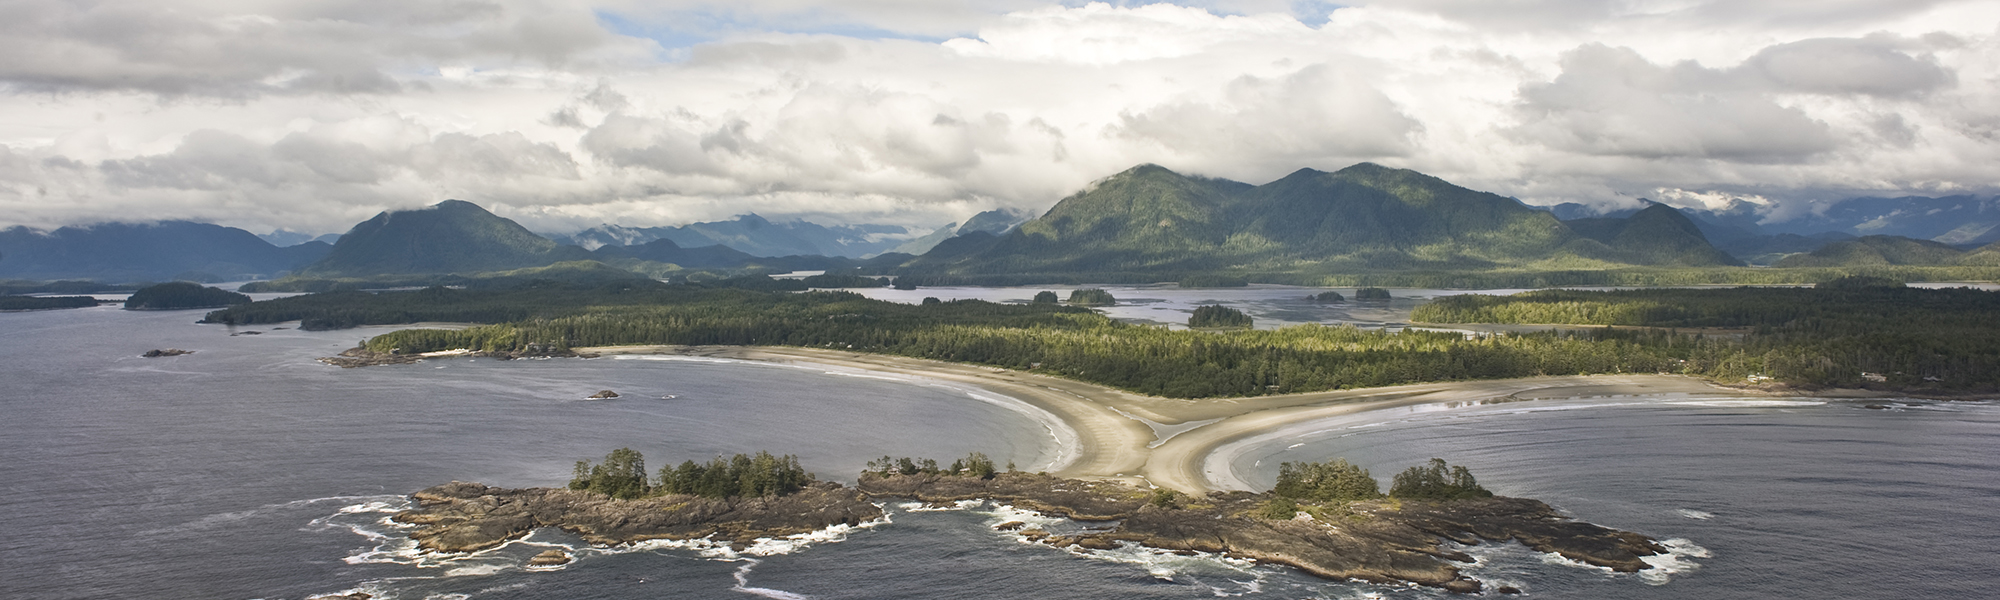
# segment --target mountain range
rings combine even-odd
[[[1711,246],[1692,222],[1668,206],[1619,219],[1597,219],[1572,227],[1551,214],[1502,196],[1467,189],[1418,172],[1363,163],[1332,173],[1305,168],[1263,185],[1184,175],[1156,165],[1143,165],[1099,181],[1059,202],[1042,216],[999,236],[960,235],[904,266],[916,272],[962,275],[1038,273],[1190,273],[1214,271],[1266,271],[1325,273],[1397,270],[1472,270],[1498,268],[1597,268],[1631,265],[1713,266],[1742,264]]]
[[[319,260],[333,249],[328,244],[314,241],[280,248],[244,230],[211,224],[182,221],[165,221],[145,224],[110,223],[87,226],[72,226],[44,232],[18,226],[0,230],[0,279],[89,279],[110,282],[185,280],[213,282],[273,276]]]
[[[607,246],[634,246],[662,239],[670,240],[682,248],[722,245],[758,257],[805,255],[852,257],[869,257],[895,248],[910,238],[908,227],[868,224],[829,227],[805,221],[773,222],[755,214],[746,214],[729,221],[703,222],[679,226],[638,228],[607,224],[568,235],[548,235],[555,241],[594,250]]]
[[[111,282],[187,279],[213,281],[293,274],[319,279],[517,272],[530,277],[559,262],[602,276],[605,267],[659,278],[696,270],[772,272],[864,268],[872,272],[922,275],[1117,274],[1167,278],[1211,272],[1319,274],[1407,271],[1586,270],[1632,266],[1705,267],[1777,262],[1777,267],[2000,265],[2000,246],[1885,235],[1856,236],[1846,231],[1889,230],[1974,241],[1997,236],[1978,220],[2000,214],[1992,198],[1863,199],[1840,203],[1811,221],[1848,230],[1807,232],[1796,224],[1763,223],[1755,206],[1740,202],[1723,210],[1681,209],[1650,201],[1640,208],[1600,215],[1576,204],[1537,208],[1503,196],[1471,190],[1422,173],[1364,163],[1333,172],[1304,169],[1263,185],[1181,174],[1155,165],[1142,165],[1090,184],[1035,218],[1004,210],[988,211],[914,238],[900,226],[868,225],[828,227],[802,221],[777,223],[752,214],[725,221],[646,229],[604,225],[569,236],[542,236],[469,202],[449,200],[424,209],[383,212],[340,235],[280,248],[269,240],[296,242],[305,235],[278,231],[264,238],[239,229],[189,222],[76,226],[45,232],[19,227],[0,230],[0,279],[88,278]]]
[[[930,233],[897,246],[891,252],[914,255],[921,255],[928,252],[944,241],[955,237],[976,233],[984,233],[994,235],[1003,234],[1031,218],[1033,215],[1025,215],[1006,209],[996,209],[979,213],[967,220],[963,225],[952,223],[937,229]]]

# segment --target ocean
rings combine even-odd
[[[456,479],[505,486],[557,486],[567,481],[572,464],[626,446],[643,452],[650,467],[760,449],[795,456],[822,477],[849,482],[866,461],[886,454],[951,459],[975,450],[1029,470],[1059,461],[1060,427],[1003,397],[932,381],[752,363],[654,359],[430,360],[419,364],[342,370],[313,362],[391,327],[325,332],[196,325],[201,311],[136,312],[105,308],[0,314],[0,486],[0,598],[298,598],[361,591],[382,598],[1440,598],[1438,590],[1321,580],[1287,569],[1210,556],[1183,557],[1137,549],[1075,553],[1022,542],[990,525],[1027,518],[1057,529],[1079,526],[985,503],[940,510],[890,501],[886,521],[736,551],[690,543],[599,549],[548,529],[502,548],[466,557],[421,556],[385,517],[406,506],[409,492]],[[1543,499],[1579,518],[1675,541],[1662,569],[1641,575],[1608,573],[1504,543],[1474,547],[1473,575],[1545,598],[1987,597],[2000,578],[1993,556],[2000,532],[2000,402],[1809,400],[1671,403],[1629,398],[1580,398],[1484,405],[1419,407],[1302,426],[1238,444],[1226,459],[1245,484],[1268,485],[1281,461],[1346,457],[1386,481],[1396,471],[1435,456],[1468,466],[1496,493]],[[550,546],[576,549],[579,561],[555,570],[525,569],[526,558]],[[195,350],[185,357],[139,358],[156,347]],[[583,399],[602,388],[622,394],[614,400]]]

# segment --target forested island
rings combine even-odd
[[[1156,396],[1181,397],[1254,396],[1439,381],[1605,373],[1672,373],[1702,376],[1725,382],[1769,381],[1794,386],[1873,387],[1915,393],[1981,392],[2000,388],[2000,293],[1902,288],[1833,289],[1645,290],[1622,292],[1534,291],[1511,300],[1467,295],[1418,308],[1416,319],[1433,322],[1566,322],[1557,316],[1509,317],[1494,306],[1525,304],[1564,307],[1567,298],[1596,298],[1599,305],[1668,306],[1638,328],[1483,334],[1411,329],[1398,332],[1309,325],[1273,330],[1198,332],[1122,323],[1083,308],[1046,303],[1004,304],[966,299],[910,306],[837,291],[795,293],[640,281],[595,287],[551,284],[501,290],[428,289],[396,292],[331,292],[253,303],[209,313],[207,322],[254,324],[300,320],[308,330],[433,321],[490,324],[459,330],[403,330],[368,339],[364,351],[397,355],[463,349],[477,352],[563,355],[569,348],[630,345],[770,345],[832,348],[989,365],[1063,376]],[[1759,326],[1744,334],[1673,328]],[[1744,317],[1663,318],[1701,310]]]
[[[759,540],[878,520],[883,515],[871,498],[900,497],[936,503],[976,500],[994,501],[1081,521],[1116,521],[1114,526],[1061,535],[1011,522],[997,527],[1056,548],[1112,549],[1128,543],[1165,551],[1215,553],[1296,567],[1315,576],[1383,583],[1414,583],[1466,594],[1481,591],[1485,584],[1462,574],[1454,564],[1470,562],[1472,557],[1445,547],[1447,541],[1470,545],[1518,541],[1536,550],[1627,573],[1651,568],[1642,558],[1666,551],[1650,538],[1569,519],[1540,501],[1492,496],[1464,469],[1437,459],[1402,472],[1386,495],[1366,471],[1344,462],[1285,464],[1273,492],[1216,492],[1197,498],[1162,488],[1147,490],[1114,481],[1085,481],[999,468],[978,452],[940,469],[936,460],[886,457],[871,463],[854,490],[819,480],[799,468],[795,459],[762,452],[665,467],[651,477],[639,452],[621,447],[599,463],[579,462],[568,488],[505,489],[458,481],[414,493],[419,507],[393,516],[397,522],[423,526],[410,534],[426,551],[454,553],[485,550],[544,527],[561,527],[595,544],[614,545],[653,539],[712,539],[742,548]],[[538,564],[560,564],[568,558],[537,556]]]
[[[132,310],[171,310],[221,307],[248,303],[252,301],[247,295],[189,282],[172,282],[144,287],[134,292],[125,303],[125,308]]]
[[[0,295],[0,311],[14,311],[43,310],[90,307],[96,306],[100,303],[95,298],[87,296],[52,296],[48,297]]]

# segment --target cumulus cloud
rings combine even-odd
[[[1121,115],[1114,134],[1129,139],[1156,143],[1183,160],[1218,168],[1242,161],[1272,163],[1278,169],[1404,156],[1413,150],[1413,137],[1422,127],[1362,75],[1327,64],[1316,64],[1279,78],[1241,77],[1226,84],[1219,102],[1192,100],[1176,101]]]
[[[197,218],[262,230],[337,231],[377,211],[466,198],[545,231],[600,224],[668,225],[745,213],[934,227],[996,206],[1039,210],[1090,181],[1142,162],[1258,183],[1302,167],[1337,169],[1365,159],[1536,202],[1623,202],[1668,191],[1688,197],[1757,196],[1779,204],[1863,194],[1994,193],[2000,182],[1988,167],[2000,153],[2000,8],[1978,1],[1747,3],[1712,0],[1386,0],[1332,10],[1312,1],[1240,0],[1170,3],[1013,0],[741,0],[458,0],[440,3],[282,1],[144,2],[0,4],[0,110],[16,117],[0,124],[0,221],[41,226],[130,218]]]
[[[251,96],[268,93],[317,94],[377,94],[401,91],[406,81],[443,63],[494,64],[524,61],[564,67],[636,53],[636,45],[604,31],[585,7],[507,0],[304,2],[159,2],[110,0],[95,2],[12,2],[0,4],[0,81],[20,91],[134,90],[173,95]]]
[[[1773,45],[1750,57],[1744,64],[1744,69],[1763,78],[1781,89],[1824,94],[1862,94],[1878,96],[1902,96],[1923,94],[1949,85],[1955,81],[1952,73],[1940,67],[1932,57],[1919,57],[1904,53],[1898,46],[1910,45],[1888,36],[1871,36],[1863,39],[1820,38]]]
[[[1524,137],[1579,154],[1661,158],[1687,157],[1761,161],[1797,161],[1835,147],[1828,126],[1795,107],[1780,106],[1769,96],[1740,85],[1727,73],[1687,63],[1671,66],[1655,65],[1631,50],[1591,43],[1566,54],[1562,60],[1563,73],[1550,82],[1527,85],[1521,92],[1524,124],[1517,130]]]

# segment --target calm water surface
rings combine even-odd
[[[658,360],[431,361],[414,365],[342,370],[312,362],[385,329],[313,332],[194,325],[199,312],[130,312],[107,308],[0,314],[0,487],[0,598],[293,598],[355,589],[393,598],[1282,598],[1445,597],[1431,590],[1319,581],[1280,568],[1128,550],[1079,557],[991,531],[992,523],[1034,517],[991,505],[929,512],[891,503],[889,522],[744,554],[666,546],[581,551],[577,564],[533,573],[520,565],[546,547],[585,548],[572,536],[548,530],[493,552],[451,560],[411,555],[401,530],[383,522],[411,491],[457,478],[507,486],[560,485],[574,462],[625,445],[644,452],[654,465],[762,449],[795,454],[822,476],[848,481],[867,459],[886,454],[948,458],[976,450],[1029,467],[1058,460],[1054,433],[1031,413],[959,388],[779,366]],[[1543,498],[1581,518],[1681,542],[1666,577],[1625,575],[1562,563],[1515,545],[1476,547],[1475,575],[1547,598],[1982,597],[2000,578],[1990,558],[2000,537],[2000,409],[1991,403],[1904,402],[1880,411],[1849,401],[1709,405],[1582,399],[1375,414],[1362,421],[1317,424],[1248,444],[1237,458],[1245,479],[1267,484],[1279,462],[1345,456],[1381,477],[1434,455],[1468,465],[1496,492]],[[188,356],[142,360],[138,353],[168,346],[198,351]],[[580,399],[601,388],[625,394],[612,402]]]

